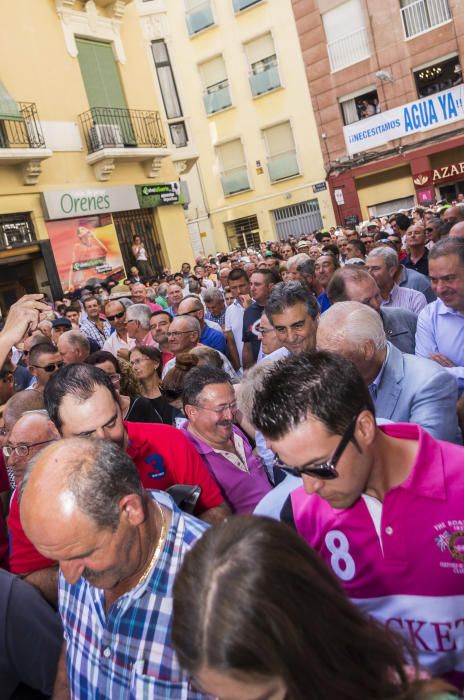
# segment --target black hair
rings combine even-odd
[[[33,367],[41,355],[46,354],[54,354],[58,353],[58,348],[54,344],[50,342],[42,342],[37,344],[32,347],[30,351],[28,360],[30,365]]]
[[[228,278],[229,282],[231,281],[235,281],[241,279],[245,279],[248,283],[249,279],[249,275],[244,269],[240,268],[234,268],[236,269],[232,269],[230,273]]]
[[[316,298],[306,287],[299,282],[295,281],[290,281],[286,282],[281,282],[275,285],[272,289],[265,308],[266,315],[272,323],[272,315],[282,313],[288,308],[300,303],[304,304],[307,312],[313,320],[317,318],[320,312],[320,308]]]
[[[206,386],[213,384],[231,384],[231,378],[225,371],[214,367],[206,366],[203,366],[192,369],[185,378],[182,397],[184,408],[187,404],[195,406],[199,395]]]

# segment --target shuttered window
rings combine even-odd
[[[277,181],[300,174],[296,155],[294,139],[290,122],[285,122],[264,130],[263,134],[266,146],[268,157],[268,170],[271,181]]]

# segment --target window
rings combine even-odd
[[[258,220],[256,216],[250,216],[228,222],[224,224],[230,251],[238,248],[243,249],[247,248],[249,246],[258,246],[260,242]]]
[[[227,143],[218,146],[216,150],[220,162],[222,187],[225,195],[232,195],[244,191],[249,190],[250,186],[243,147],[240,139],[236,139]]]
[[[272,182],[279,181],[299,174],[299,168],[296,156],[295,145],[291,126],[289,122],[285,122],[278,125],[263,130],[263,136],[265,141],[268,159],[267,161],[269,176]]]
[[[360,0],[350,0],[322,15],[327,42],[327,48],[332,72],[339,70],[368,58],[370,54],[368,36]]]
[[[278,239],[282,241],[288,240],[290,236],[294,236],[299,237],[304,234],[319,230],[323,225],[318,199],[313,199],[273,210],[274,220]]]
[[[414,195],[389,201],[368,207],[369,217],[381,217],[388,216],[403,210],[409,210],[415,206]]]
[[[228,80],[224,61],[222,56],[218,56],[204,63],[199,66],[200,75],[204,88],[204,95],[203,100],[207,114],[212,114],[230,107],[232,103],[230,93]]]
[[[29,213],[23,213],[19,214],[0,215],[0,249],[5,248],[14,248],[29,244],[36,241],[36,237],[31,218]]]
[[[421,98],[463,83],[462,74],[459,59],[456,55],[455,57],[440,62],[434,63],[413,71],[418,96]]]
[[[341,98],[340,103],[344,124],[347,125],[381,112],[377,90],[370,90],[353,96],[352,98]]]
[[[186,18],[187,26],[189,34],[193,35],[214,24],[214,19],[210,0],[185,0]]]
[[[448,0],[400,0],[402,22],[406,38],[410,38],[431,30],[432,29],[451,20],[451,15],[448,4]]]
[[[247,8],[257,4],[262,1],[260,0],[233,0],[233,7],[235,12],[239,12],[246,9]]]
[[[176,84],[170,61],[168,50],[164,40],[157,40],[152,42],[152,51],[159,83],[166,115],[168,122],[171,138],[171,140],[175,147],[182,147],[187,145],[188,139],[185,124],[183,120],[179,120],[183,115]]]
[[[272,37],[270,32],[246,44],[245,49],[250,69],[250,85],[253,96],[257,96],[277,88],[281,85],[278,68],[277,58]]]

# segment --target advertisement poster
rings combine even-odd
[[[116,232],[111,216],[93,216],[54,221],[48,221],[46,224],[63,291],[71,291],[79,289],[94,281],[112,279],[118,280],[125,277],[125,273]]]

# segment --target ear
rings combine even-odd
[[[186,404],[184,408],[184,412],[188,420],[190,420],[193,415],[195,414],[196,410],[195,406],[188,404]]]
[[[119,500],[119,508],[121,517],[125,517],[129,524],[135,527],[141,525],[145,519],[145,513],[142,500],[137,494],[128,494]]]
[[[361,437],[365,445],[371,445],[375,438],[377,428],[376,425],[375,418],[372,413],[368,410],[363,410],[358,418],[356,430]]]
[[[374,344],[372,340],[368,339],[362,347],[361,349],[364,356],[364,359],[368,361],[373,359],[373,358],[376,354],[376,349]]]

